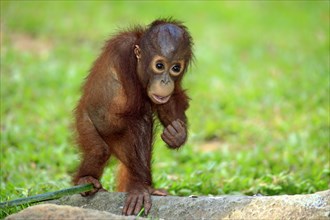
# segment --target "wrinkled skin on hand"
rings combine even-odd
[[[124,209],[123,207],[122,214],[125,215],[138,215],[138,214],[144,206],[144,215],[148,215],[152,205],[151,200],[151,195],[164,196],[168,194],[165,190],[159,189],[154,189],[150,187],[147,189],[143,189],[143,188],[138,190],[136,189],[131,190],[133,191],[128,192],[125,202]]]
[[[90,183],[93,184],[94,188],[93,190],[86,192],[81,193],[82,196],[87,196],[95,194],[97,192],[106,192],[106,190],[104,189],[99,181],[100,180],[98,180],[91,176],[87,176],[80,178],[77,183],[77,185],[88,184]]]
[[[183,145],[187,138],[186,126],[184,122],[179,119],[178,119],[174,121],[165,128],[161,136],[162,140],[168,144],[170,148],[178,148],[182,145]]]

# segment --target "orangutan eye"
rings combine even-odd
[[[156,65],[156,69],[160,70],[164,70],[164,64],[162,63],[158,63],[160,62],[156,63],[155,67]]]
[[[179,73],[181,70],[181,66],[179,65],[175,65],[172,67],[172,71],[176,73]]]

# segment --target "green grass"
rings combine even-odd
[[[185,147],[178,151],[172,151],[165,148],[165,144],[157,138],[154,151],[153,174],[156,187],[165,188],[174,195],[242,194],[251,195],[257,193],[267,195],[309,193],[329,189],[330,176],[329,159],[329,141],[330,137],[329,104],[329,1],[268,2],[264,1],[178,2],[172,1],[132,2],[71,2],[1,1],[1,147],[0,202],[61,189],[70,186],[71,176],[79,162],[78,153],[73,143],[71,126],[73,119],[72,111],[80,95],[79,88],[105,40],[120,27],[127,27],[133,24],[149,24],[154,18],[171,16],[185,21],[191,32],[195,42],[195,63],[183,81],[192,99],[188,113],[190,138]],[[106,189],[113,191],[115,184],[114,173],[116,169],[113,161],[102,177],[102,183]],[[17,210],[6,210],[9,214]]]

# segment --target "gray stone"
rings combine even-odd
[[[132,220],[137,219],[133,216],[123,216],[115,215],[111,213],[104,211],[100,211],[91,209],[87,209],[69,206],[62,205],[48,204],[42,204],[40,205],[32,206],[16,214],[11,215],[6,218],[6,220],[63,220],[67,219],[74,220],[94,220],[98,219],[103,220],[101,219],[122,220]]]
[[[330,219],[330,190],[304,195],[257,196],[230,196],[230,195],[211,197],[207,196],[195,197],[180,197],[172,196],[160,197],[152,196],[153,205],[150,214],[147,216],[152,218],[173,219]],[[125,197],[125,193],[113,193],[102,192],[90,197],[83,197],[79,195],[64,197],[58,200],[50,201],[54,204],[75,206],[86,209],[98,210],[120,215]],[[99,213],[98,218],[102,218],[107,213]]]

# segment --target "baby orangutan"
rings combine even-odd
[[[121,163],[118,178],[118,191],[128,192],[122,213],[126,215],[137,215],[143,206],[147,215],[151,207],[151,195],[167,195],[166,191],[154,189],[152,183],[151,164],[154,116],[158,116],[159,120],[164,127],[161,137],[169,148],[176,149],[182,146],[187,138],[187,119],[185,113],[188,107],[188,97],[181,86],[181,81],[193,57],[192,48],[192,39],[186,27],[180,22],[169,19],[162,19],[153,22],[145,28],[138,26],[129,30],[119,33],[106,42],[102,52],[93,65],[82,89],[82,96],[75,110],[77,141],[82,153],[82,161],[73,180],[75,185],[90,183],[94,184],[94,190],[84,195],[89,195],[104,189],[99,181],[105,166],[111,155],[117,157]]]

